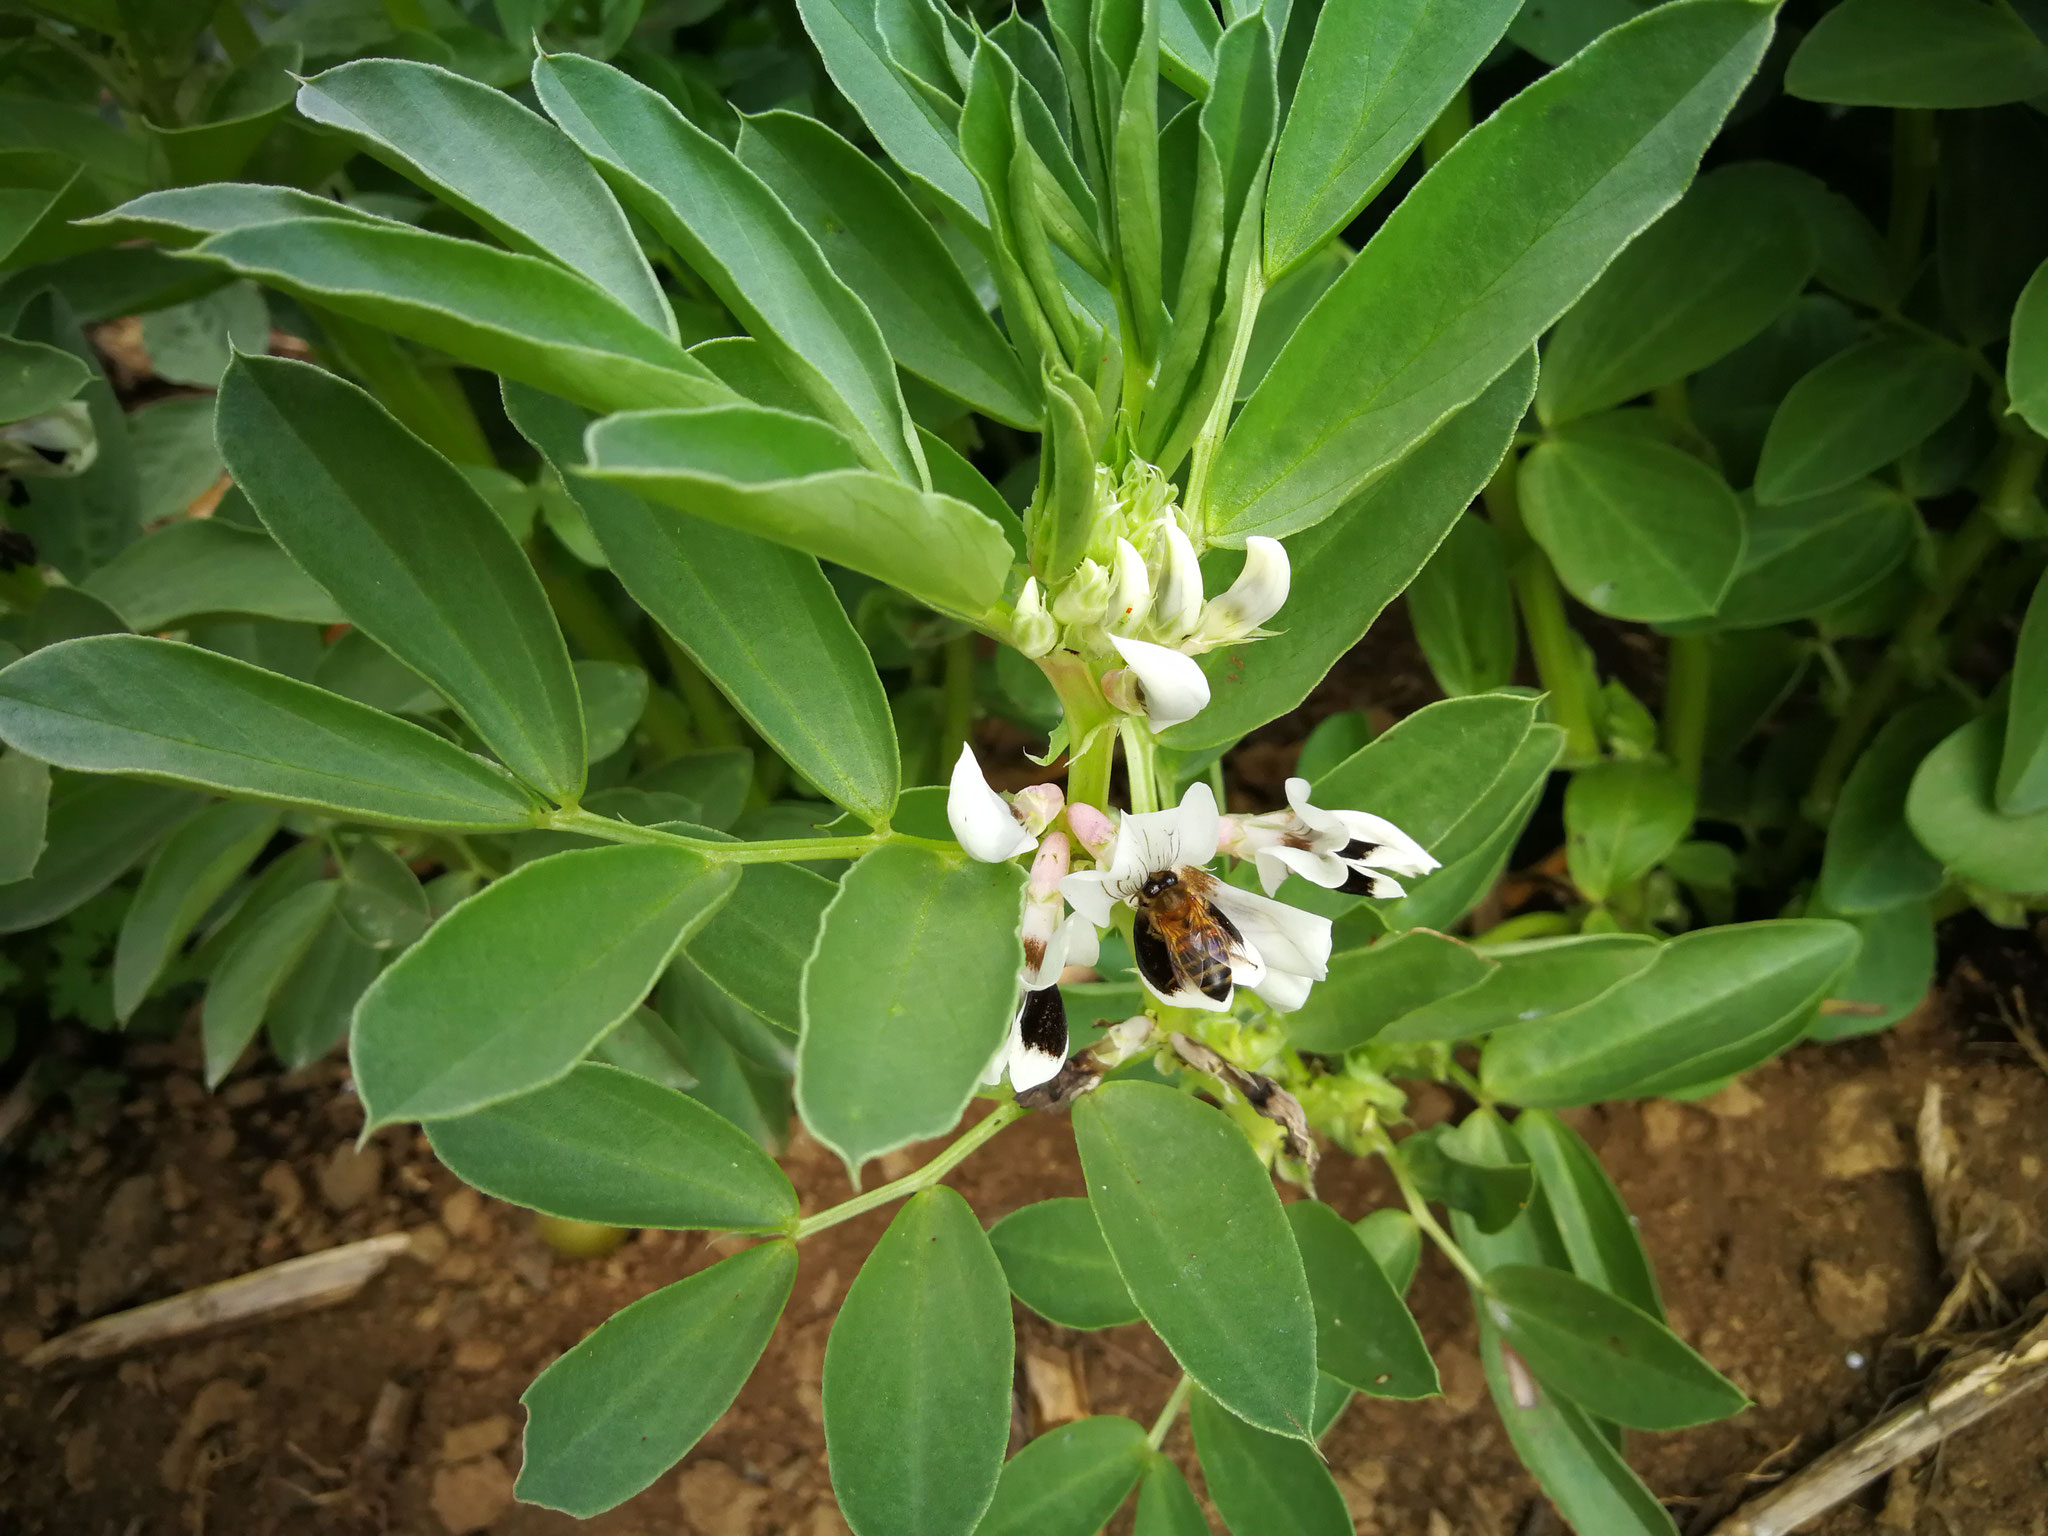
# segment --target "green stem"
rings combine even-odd
[[[1426,1233],[1474,1289],[1486,1289],[1482,1274],[1436,1219],[1401,1165],[1392,1142],[1382,1132],[1379,1136],[1379,1150],[1419,1228]]]
[[[949,771],[970,735],[976,707],[976,635],[964,632],[945,642],[942,690],[942,710],[938,767],[943,772]]]
[[[2000,517],[2028,497],[2048,453],[2048,443],[2028,432],[2006,438],[1990,490],[1944,549],[1935,585],[1900,627],[1881,658],[1864,677],[1848,701],[1814,773],[1806,802],[1808,819],[1823,825],[1831,816],[1843,782],[1863,744],[1888,711],[1899,689],[1976,572],[2001,544]]]
[[[1712,643],[1706,635],[1673,636],[1667,650],[1667,671],[1662,725],[1665,751],[1688,785],[1696,791],[1699,783],[1708,721],[1712,663]]]
[[[1159,1451],[1162,1447],[1166,1437],[1185,1406],[1191,1394],[1193,1383],[1189,1375],[1183,1373],[1177,1382],[1148,1433],[1147,1440],[1152,1450]]]
[[[1099,680],[1085,659],[1072,651],[1055,651],[1038,660],[1060,699],[1069,742],[1066,800],[1106,810],[1118,732],[1111,726],[1115,712],[1103,696]]]
[[[1507,547],[1512,582],[1539,679],[1548,696],[1551,718],[1566,731],[1565,765],[1574,766],[1598,760],[1600,743],[1576,643],[1564,605],[1562,590],[1545,554],[1528,534],[1519,506],[1517,458],[1510,454],[1483,493],[1485,504]]]
[[[561,808],[548,813],[538,824],[545,829],[590,835],[610,842],[677,847],[697,853],[713,864],[745,864],[806,861],[820,859],[855,858],[889,843],[902,843],[960,856],[954,844],[884,830],[832,838],[743,841],[711,841],[669,832],[660,828],[621,821],[576,808]]]
[[[1924,239],[1928,205],[1931,197],[1938,158],[1938,145],[1933,111],[1922,107],[1895,110],[1893,168],[1887,238],[1895,270],[1903,284],[1916,268]]]
[[[1161,803],[1158,775],[1158,755],[1156,741],[1147,725],[1136,717],[1127,717],[1119,724],[1118,733],[1122,738],[1131,811],[1141,813],[1159,810]]]
[[[908,1175],[815,1214],[795,1221],[788,1230],[797,1241],[931,1186],[1005,1128],[1025,1115],[1025,1110],[1013,1101],[999,1105],[929,1162]]]
[[[1208,523],[1206,504],[1207,480],[1230,423],[1236,395],[1254,329],[1254,324],[1265,289],[1265,272],[1256,259],[1246,277],[1246,289],[1237,329],[1218,393],[1193,447],[1184,504],[1192,515],[1198,547],[1205,546]]]

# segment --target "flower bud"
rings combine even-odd
[[[1116,542],[1112,582],[1106,602],[1102,621],[1113,634],[1129,632],[1143,623],[1149,614],[1151,603],[1150,579],[1143,559],[1127,539],[1119,537]]]
[[[1069,803],[1066,812],[1068,827],[1090,857],[1100,862],[1108,856],[1116,838],[1116,826],[1102,810],[1081,802]]]
[[[1249,637],[1284,605],[1289,592],[1290,566],[1283,546],[1275,539],[1253,535],[1246,542],[1246,560],[1242,571],[1228,591],[1206,603],[1197,637],[1208,647],[1227,644]]]
[[[1203,597],[1202,578],[1198,558],[1192,543],[1176,520],[1163,521],[1154,544],[1154,557],[1159,566],[1152,616],[1153,629],[1167,643],[1176,643],[1195,629],[1202,616]]]
[[[1052,615],[1063,625],[1092,626],[1100,623],[1110,590],[1110,574],[1094,559],[1084,559],[1070,574],[1053,598]]]
[[[1058,643],[1058,626],[1045,609],[1036,578],[1027,578],[1014,610],[1011,625],[1011,639],[1013,646],[1028,658],[1035,659],[1050,652]]]
[[[957,841],[972,857],[982,862],[1004,862],[1034,848],[1036,839],[1018,821],[1009,804],[987,784],[969,746],[964,745],[952,773],[947,805],[948,822]]]
[[[1028,833],[1035,837],[1059,817],[1064,806],[1064,792],[1059,784],[1043,783],[1020,790],[1011,799],[1013,812]]]
[[[1210,703],[1210,686],[1198,663],[1185,653],[1154,644],[1112,636],[1110,641],[1128,665],[1124,676],[1135,674],[1141,692],[1143,708],[1153,731],[1158,732],[1193,718]]]
[[[1107,701],[1123,714],[1139,714],[1144,709],[1138,679],[1126,667],[1106,671],[1101,680],[1101,687]]]

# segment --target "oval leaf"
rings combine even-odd
[[[1515,1119],[1515,1134],[1530,1158],[1575,1271],[1582,1279],[1624,1300],[1662,1322],[1663,1310],[1649,1262],[1629,1213],[1593,1151],[1571,1127],[1549,1111],[1530,1109]]]
[[[1960,728],[1930,751],[1914,775],[1906,803],[1906,819],[1922,845],[1952,871],[1998,890],[2027,895],[2048,890],[2048,809],[2018,816],[2006,815],[1996,807],[1995,788],[2005,726],[2003,715],[1986,715]]]
[[[219,435],[230,470],[271,533],[296,562],[337,598],[353,622],[442,693],[511,771],[562,802],[574,803],[584,783],[584,725],[567,649],[538,578],[499,517],[452,464],[407,430],[368,394],[320,368],[281,359],[239,356],[223,380],[218,407]]]
[[[457,907],[382,975],[358,1005],[350,1056],[371,1129],[391,1121],[459,1116],[561,1079],[644,998],[678,946],[712,913],[736,883],[737,872],[683,848],[623,845],[566,852],[525,865]]]
[[[2011,676],[2007,721],[1995,789],[1996,806],[2004,815],[2023,816],[2048,809],[2048,575],[2036,585],[2022,625]]]
[[[523,1501],[589,1518],[645,1488],[684,1455],[726,1411],[762,1354],[789,1295],[797,1269],[795,1244],[778,1240],[746,1249],[691,1277],[664,1287],[623,1309],[547,1368],[520,1399],[529,1413],[515,1493]]]
[[[861,1268],[832,1327],[824,1359],[823,1414],[833,1484],[842,1513],[856,1536],[967,1536],[990,1505],[1002,1467],[1009,1431],[1014,1341],[1007,1288],[986,1237],[964,1198],[947,1187],[920,1192],[905,1205]]]
[[[112,979],[115,1016],[125,1023],[149,994],[163,970],[214,903],[245,870],[275,832],[279,818],[275,811],[259,806],[224,804],[211,806],[179,827],[156,851],[123,918],[116,942]]]
[[[1382,1034],[1382,1040],[1407,1042],[1476,1038],[1497,1028],[1555,1018],[1590,1002],[1650,964],[1657,954],[1658,942],[1645,934],[1593,934],[1481,947],[1479,951],[1496,966],[1476,987],[1429,1004],[1392,1023]]]
[[[330,693],[197,647],[148,637],[103,635],[46,647],[0,672],[0,737],[47,762],[91,772],[127,774],[299,805],[369,823],[473,831],[505,830],[532,825],[540,810],[528,792],[500,770],[428,731]]]
[[[1089,1200],[1077,1197],[1056,1197],[1025,1206],[998,1221],[989,1230],[990,1242],[1002,1264],[1012,1293],[1034,1311],[1063,1327],[1091,1330],[1138,1321],[1141,1315],[1103,1238]]]
[[[993,1502],[974,1531],[976,1536],[1095,1536],[1117,1510],[1138,1479],[1150,1454],[1144,1431],[1128,1417],[1104,1415],[1087,1418],[1047,1430],[1004,1465]]]
[[[1350,1224],[1328,1206],[1312,1199],[1290,1203],[1285,1210],[1306,1270],[1315,1312],[1319,1369],[1355,1389],[1381,1398],[1411,1399],[1433,1395],[1440,1390],[1437,1370],[1414,1320],[1395,1287]]]
[[[1236,1127],[1219,1112],[1161,1084],[1109,1082],[1075,1106],[1075,1133],[1096,1219],[1135,1302],[1186,1371],[1234,1414],[1274,1433],[1309,1441],[1316,1385],[1315,1317],[1302,1262],[1267,1172]]]
[[[1581,892],[1598,903],[1650,872],[1682,841],[1692,825],[1696,793],[1683,775],[1666,764],[1648,761],[1596,763],[1575,773],[1567,786],[1564,808],[1569,872]]]
[[[1333,956],[1327,979],[1315,988],[1299,1011],[1286,1015],[1287,1037],[1302,1049],[1338,1055],[1366,1042],[1409,1013],[1482,983],[1494,964],[1461,941],[1431,931],[1419,930],[1381,938],[1369,947]]]
[[[1261,1536],[1351,1536],[1354,1527],[1339,1489],[1311,1443],[1263,1431],[1225,1411],[1207,1393],[1195,1392],[1189,1410],[1192,1430],[1209,1497],[1232,1532],[1257,1533]]]
[[[206,1081],[209,1088],[219,1085],[254,1038],[280,987],[313,946],[332,910],[338,888],[336,882],[321,880],[293,892],[263,914],[230,948],[210,979],[201,1020]]]
[[[1880,335],[1828,358],[1794,384],[1772,417],[1758,466],[1754,493],[1761,504],[1783,503],[1834,491],[1892,462],[1930,436],[1966,403],[1973,375],[1964,352],[1950,344],[1912,336]]]
[[[428,1130],[436,1156],[465,1182],[498,1198],[560,1217],[614,1226],[747,1231],[778,1229],[797,1215],[797,1200],[787,1178],[752,1138],[693,1100],[634,1073],[587,1063],[555,1083],[456,1119],[437,1121]]]

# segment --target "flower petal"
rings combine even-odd
[[[989,787],[969,746],[964,745],[952,772],[947,805],[948,822],[958,843],[974,858],[983,862],[1004,862],[1032,849],[1036,841],[1017,821],[1008,802]]]
[[[1269,970],[1264,979],[1254,990],[1268,1006],[1279,1012],[1286,1013],[1296,1011],[1304,1004],[1312,989],[1314,983],[1307,977],[1288,972]]]
[[[1386,819],[1366,812],[1342,810],[1336,812],[1352,842],[1372,844],[1371,852],[1354,852],[1347,846],[1342,855],[1348,860],[1409,877],[1419,877],[1439,867],[1439,861],[1406,833]]]
[[[1067,937],[1065,964],[1070,967],[1094,968],[1100,960],[1100,939],[1095,926],[1076,913],[1061,926]]]
[[[1269,537],[1253,536],[1246,540],[1246,558],[1242,571],[1230,589],[1206,603],[1198,636],[1211,645],[1226,644],[1248,636],[1281,609],[1287,599],[1291,578],[1288,558],[1280,542]]]
[[[1197,780],[1185,792],[1178,808],[1178,835],[1177,864],[1205,866],[1217,856],[1220,821],[1214,793],[1207,781]]]
[[[1068,1038],[1067,1022],[1063,1001],[1057,987],[1050,986],[1027,991],[1013,1022],[1007,1057],[1012,1092],[1024,1092],[1056,1077],[1066,1061]]]
[[[1349,866],[1335,856],[1284,846],[1278,846],[1269,850],[1262,858],[1270,858],[1291,872],[1327,889],[1342,889],[1351,873]],[[1273,895],[1278,881],[1266,886],[1267,895]]]
[[[1183,986],[1170,993],[1162,991],[1140,972],[1139,978],[1145,990],[1161,1002],[1169,1006],[1194,1008],[1208,1011],[1225,1012],[1232,1006],[1231,998],[1215,999],[1193,987]]]
[[[1110,641],[1141,685],[1149,725],[1158,732],[1196,717],[1210,702],[1210,686],[1198,663],[1184,653],[1162,646],[1112,635]]]
[[[1209,896],[1238,929],[1245,940],[1256,948],[1269,970],[1282,970],[1320,980],[1326,975],[1331,942],[1331,920],[1275,900],[1219,883]]]
[[[1060,891],[1081,917],[1098,930],[1112,925],[1115,903],[1107,888],[1111,872],[1098,869],[1077,872],[1065,876],[1060,883]]]

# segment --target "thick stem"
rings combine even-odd
[[[899,1179],[793,1223],[788,1230],[798,1240],[933,1185],[1002,1130],[1022,1117],[1026,1111],[1013,1101],[999,1105],[924,1166]]]
[[[1485,1282],[1482,1274],[1436,1219],[1401,1165],[1392,1143],[1381,1133],[1379,1150],[1419,1228],[1429,1236],[1439,1249],[1475,1290],[1485,1290]]]
[[[1037,660],[1060,698],[1069,743],[1066,797],[1070,803],[1084,803],[1103,810],[1107,808],[1117,735],[1112,723],[1116,712],[1103,696],[1100,681],[1091,665],[1075,651],[1056,650]]]
[[[1674,636],[1669,643],[1662,729],[1664,749],[1689,786],[1698,789],[1708,720],[1712,662],[1712,643],[1706,635]]]
[[[1126,717],[1118,727],[1123,744],[1131,811],[1141,813],[1159,810],[1162,800],[1158,778],[1158,751],[1156,741],[1147,725],[1136,717]]]
[[[938,767],[948,772],[970,735],[975,714],[976,636],[963,632],[945,643],[942,685],[943,709],[939,742]]]
[[[1567,732],[1565,763],[1570,767],[1596,761],[1600,754],[1599,738],[1574,636],[1564,606],[1562,590],[1545,554],[1528,534],[1519,506],[1517,458],[1511,454],[1484,490],[1484,502],[1507,546],[1512,584],[1540,682],[1548,695],[1548,707],[1553,720]]]
[[[1808,818],[1823,825],[1832,814],[1844,779],[1866,740],[1889,709],[1897,693],[1973,576],[2001,543],[2000,518],[2027,498],[2048,454],[2048,443],[2030,433],[2006,438],[1991,488],[1943,552],[1935,585],[1903,623],[1882,656],[1853,692],[1816,768],[1806,801]]]
[[[1193,1383],[1191,1377],[1183,1373],[1175,1385],[1147,1435],[1148,1445],[1155,1451],[1160,1450],[1173,1425],[1183,1410],[1191,1394]]]

